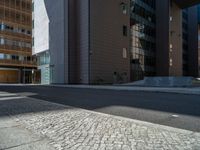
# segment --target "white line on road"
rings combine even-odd
[[[179,118],[179,115],[172,115],[172,117],[177,118]]]
[[[17,96],[19,97],[8,97],[0,98],[0,101],[7,100],[11,100],[24,98],[26,97]]]
[[[4,97],[5,96],[18,96],[16,94],[6,93],[0,93],[0,96]]]

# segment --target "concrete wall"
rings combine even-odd
[[[77,40],[76,38],[77,44],[77,49],[79,53],[79,63],[78,61],[79,69],[79,83],[83,84],[87,84],[90,83],[90,68],[89,70],[90,62],[89,58],[90,44],[89,38],[90,34],[89,15],[90,11],[90,7],[89,0],[77,0],[77,21],[78,28],[77,29]]]
[[[64,1],[66,0],[57,0],[55,4],[55,1],[53,0],[45,0],[46,8],[48,8],[47,12],[48,12],[49,17],[50,21],[49,28],[50,42],[49,40],[50,46],[50,70],[52,70],[52,83],[63,83],[65,82],[64,73],[64,66],[65,68],[64,61],[64,43],[68,41],[65,40],[65,34],[63,34],[65,30],[66,27],[64,21],[65,21],[64,16],[64,8],[68,6],[64,6]]]
[[[94,83],[102,82],[103,83],[113,83],[113,76],[114,72],[121,74],[126,72],[127,76],[128,81],[130,77],[130,56],[129,52],[130,42],[130,14],[126,15],[122,13],[122,9],[120,4],[123,2],[127,4],[129,9],[130,4],[129,0],[91,0],[90,3],[90,49],[91,53],[90,60],[90,70],[91,82]],[[123,36],[123,25],[126,25],[128,29],[128,33],[127,37]],[[123,58],[123,48],[127,48],[127,58]]]

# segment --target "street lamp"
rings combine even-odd
[[[50,84],[53,83],[53,70],[55,66],[56,65],[50,65]]]
[[[23,60],[23,67],[24,65],[23,73],[24,71],[23,76],[23,83],[25,84],[26,71],[25,70],[25,62],[24,64],[25,60]],[[24,58],[26,59],[26,55]]]

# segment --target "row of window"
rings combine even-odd
[[[136,3],[132,3],[131,9],[131,13],[136,14],[142,17],[150,22],[156,23],[154,22],[156,22],[156,18],[155,14],[142,7]]]
[[[154,43],[141,38],[135,37],[136,38],[132,38],[132,46],[137,48],[149,51],[155,52],[156,48],[156,44]]]
[[[29,43],[21,41],[16,41],[8,39],[7,39],[0,37],[0,45],[6,45],[13,46],[21,48],[32,48],[32,47],[31,43]]]
[[[16,55],[6,54],[0,53],[0,60],[12,60],[25,61],[31,61],[34,59],[30,56],[28,56]]]
[[[146,66],[155,67],[156,63],[156,61],[155,57],[148,56],[141,54],[135,54],[135,56],[132,60],[132,64],[143,65],[146,67]]]
[[[149,6],[154,9],[155,9],[156,5],[156,4],[155,0],[141,0],[141,1]]]
[[[31,2],[26,0],[0,0],[0,4],[8,7],[20,10],[26,11],[30,11],[31,9]]]
[[[23,25],[31,25],[31,20],[32,22],[31,15],[22,13],[23,12],[19,12],[16,10],[1,8],[0,6],[0,19],[2,19],[18,23],[23,23]]]
[[[133,18],[131,20],[131,25],[132,29],[141,33],[143,33],[149,36],[155,37],[156,36],[156,32],[155,28],[152,27],[148,25],[141,23],[137,20]]]
[[[17,33],[29,35],[31,36],[31,31],[23,28],[11,26],[3,23],[1,23],[0,26],[0,30],[3,31],[3,30]]]
[[[183,9],[182,15],[184,20],[188,21],[188,12],[186,8],[184,11]]]
[[[155,42],[156,32],[154,25],[155,25],[155,21],[156,19],[154,10],[155,6],[155,0],[132,0],[131,7],[131,14],[132,12],[131,19],[131,34],[133,35],[131,40],[132,54],[132,63],[133,80],[143,79],[144,76],[149,76],[154,75],[155,72],[156,60],[155,52],[156,48]]]
[[[39,66],[46,65],[46,64],[50,64],[50,56],[49,51],[44,51],[46,52],[43,52],[37,55],[37,62]]]

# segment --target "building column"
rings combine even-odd
[[[182,76],[183,74],[183,50],[182,27],[182,9],[178,7],[176,3],[172,1],[169,10],[170,8],[170,13],[169,24],[170,28],[169,29],[169,76]]]
[[[156,28],[156,64],[157,76],[182,76],[183,73],[182,68],[182,10],[174,1],[168,0],[157,0],[156,3],[157,10],[156,17],[157,21]]]
[[[197,7],[195,6],[188,8],[188,32],[188,50],[189,48],[188,55],[188,75],[190,76],[197,77],[198,75],[198,43],[198,22],[197,17],[198,19],[197,12]]]
[[[170,0],[156,0],[156,75],[159,76],[168,76],[169,74],[169,16],[170,12],[169,11],[170,4]]]

